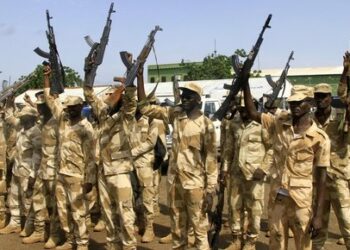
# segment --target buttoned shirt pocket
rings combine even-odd
[[[312,190],[313,186],[312,179],[312,175],[311,177],[303,178],[291,177],[289,183],[289,193],[293,199],[299,207],[310,207],[312,202]]]
[[[248,147],[247,147],[249,152],[255,152],[260,151],[261,147],[262,140],[261,135],[255,135],[253,134],[248,136]]]
[[[312,148],[303,148],[296,152],[295,153],[293,158],[294,158],[294,165],[293,169],[298,178],[298,176],[304,177],[307,176],[312,175],[313,169],[314,154],[313,153]]]

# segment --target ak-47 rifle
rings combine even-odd
[[[65,74],[63,66],[57,49],[54,32],[53,28],[50,23],[50,19],[53,19],[50,15],[48,10],[46,10],[46,14],[48,29],[46,32],[47,40],[48,38],[49,48],[49,53],[42,50],[38,47],[34,49],[34,52],[40,56],[49,60],[49,63],[45,61],[44,60],[43,65],[51,64],[50,65],[52,70],[53,70],[51,82],[51,88],[50,90],[52,94],[59,94],[64,92],[65,78]]]
[[[17,81],[11,85],[7,87],[8,88],[2,90],[0,94],[0,103],[4,101],[7,98],[13,95],[22,87],[29,83],[32,76],[34,76],[34,73],[33,73],[29,75],[22,80],[21,81]]]
[[[146,43],[140,53],[135,62],[131,63],[129,59],[130,55],[131,54],[126,51],[121,51],[120,54],[123,64],[126,66],[127,70],[127,75],[125,81],[125,87],[129,86],[133,86],[132,85],[137,75],[137,73],[139,69],[145,62],[152,48],[155,41],[154,37],[157,31],[162,31],[162,30],[159,26],[155,26],[155,29],[151,31],[146,42]]]
[[[213,250],[218,250],[219,237],[222,226],[222,215],[224,204],[225,180],[224,182],[224,176],[221,176],[220,179],[219,184],[219,188],[217,192],[218,200],[218,202],[215,210],[211,216],[211,224],[210,228],[208,232],[208,239],[210,247]]]
[[[265,105],[267,108],[272,107],[274,102],[278,97],[279,93],[280,93],[281,89],[285,87],[286,80],[290,66],[290,61],[295,59],[293,57],[294,53],[292,50],[288,59],[284,69],[281,74],[279,78],[276,82],[272,79],[271,75],[266,75],[265,77],[269,84],[273,89],[273,91],[271,95],[269,95],[269,97]]]
[[[106,24],[104,27],[104,29],[99,43],[93,41],[90,37],[91,36],[84,36],[85,40],[90,47],[91,47],[90,51],[88,55],[85,59],[84,72],[85,70],[84,85],[86,86],[93,87],[97,69],[99,65],[103,62],[103,59],[105,51],[108,41],[111,28],[112,21],[111,18],[111,14],[115,12],[114,8],[113,10],[114,3],[112,2],[109,9]]]
[[[174,100],[174,104],[177,105],[179,104],[181,100],[180,99],[179,81],[178,77],[175,75],[174,74],[173,86]]]
[[[249,53],[242,67],[240,65],[239,59],[237,55],[232,55],[232,62],[235,73],[236,71],[236,75],[234,78],[228,95],[220,107],[216,112],[213,117],[219,119],[220,121],[224,118],[226,113],[230,109],[230,104],[233,99],[237,94],[241,88],[244,78],[244,72],[250,72],[261,45],[263,41],[263,34],[267,28],[271,28],[269,25],[272,15],[270,14],[267,19],[257,40],[255,44]]]

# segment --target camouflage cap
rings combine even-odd
[[[291,94],[287,99],[288,102],[299,101],[303,100],[307,98],[313,98],[314,96],[313,89],[312,87],[308,87],[304,85],[294,85],[291,91]]]
[[[327,93],[331,94],[332,93],[332,89],[331,85],[330,85],[326,83],[320,83],[314,86],[314,93]]]
[[[83,104],[83,99],[81,97],[77,96],[67,96],[63,102],[64,109],[65,108],[67,108],[69,106],[73,106],[81,104]]]
[[[34,102],[37,104],[45,104],[46,102],[44,96],[44,94],[40,94],[38,95],[37,96],[37,100]]]
[[[196,93],[200,96],[204,95],[203,94],[203,90],[201,86],[197,83],[191,82],[184,84],[184,87],[180,87],[178,88],[182,90],[187,89]]]
[[[36,109],[30,106],[24,106],[21,111],[17,113],[17,117],[30,116],[34,116],[32,117],[38,116],[38,113]]]

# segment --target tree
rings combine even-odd
[[[181,65],[187,70],[187,75],[185,75],[184,80],[203,80],[218,79],[222,79],[233,78],[231,61],[231,57],[223,55],[216,55],[218,56],[212,54],[204,58],[202,63],[184,63],[182,60]],[[236,49],[234,54],[239,56],[239,58],[245,59],[248,55],[244,49]],[[252,77],[260,77],[261,70],[254,70],[251,74]],[[240,61],[241,65],[245,61]]]
[[[231,69],[231,65],[230,58],[226,56],[222,55],[215,56],[211,55],[204,58],[202,64],[190,63],[181,63],[181,65],[185,67],[188,74],[185,76],[185,80],[198,80],[219,79],[226,79],[232,77]]]
[[[18,82],[28,78],[29,83],[19,89],[18,92],[19,94],[24,92],[29,89],[42,89],[43,87],[43,65],[37,65],[37,66],[32,73],[28,74],[29,75],[21,76],[18,80]],[[81,86],[82,82],[82,80],[80,76],[76,71],[71,68],[67,66],[64,66],[66,85],[66,87],[70,87]]]

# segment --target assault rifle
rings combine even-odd
[[[43,65],[51,64],[50,65],[52,70],[53,70],[51,82],[52,82],[50,90],[52,94],[59,94],[64,92],[65,78],[65,74],[63,66],[57,49],[54,32],[53,28],[50,23],[50,19],[53,19],[50,15],[48,10],[46,10],[46,14],[48,29],[46,32],[47,40],[48,38],[49,48],[49,53],[42,50],[38,47],[34,49],[34,52],[40,56],[49,60],[49,63],[45,61],[44,60]]]
[[[180,99],[179,81],[178,77],[175,75],[174,74],[173,86],[174,100],[174,104],[177,105],[179,104],[181,100]]]
[[[286,80],[290,66],[290,61],[295,59],[293,57],[294,53],[292,50],[288,59],[284,69],[281,74],[279,78],[275,83],[270,75],[266,75],[265,77],[269,84],[273,89],[273,91],[271,95],[269,95],[269,97],[265,105],[267,108],[272,107],[274,102],[278,97],[279,93],[281,90],[281,89],[285,87]]]
[[[132,85],[137,75],[139,69],[145,62],[152,48],[155,41],[154,37],[157,31],[161,31],[163,30],[159,26],[155,26],[155,29],[151,31],[146,42],[146,43],[140,53],[136,60],[132,64],[129,59],[131,54],[126,51],[121,51],[120,54],[123,64],[126,66],[127,70],[127,75],[125,81],[125,87],[130,86]]]
[[[24,86],[30,82],[31,77],[35,75],[34,73],[33,73],[29,75],[22,80],[21,81],[17,81],[11,85],[4,89],[2,91],[0,94],[0,102],[2,102],[7,98],[15,94],[20,88]]]
[[[245,72],[250,72],[261,45],[263,41],[263,34],[267,28],[271,28],[269,25],[272,15],[270,14],[265,22],[261,32],[255,44],[249,53],[245,61],[241,67],[237,54],[232,56],[232,60],[233,68],[236,73],[236,75],[234,78],[228,95],[220,107],[216,112],[212,118],[219,119],[221,121],[230,107],[230,103],[237,94],[241,88],[244,80],[244,76]]]
[[[217,205],[215,210],[211,216],[211,223],[210,228],[208,232],[208,237],[210,248],[213,250],[218,250],[218,246],[220,233],[222,226],[222,215],[224,204],[225,180],[224,182],[223,176],[220,177],[219,186],[219,190],[217,191],[218,201]]]
[[[91,87],[93,87],[97,69],[99,65],[103,62],[103,59],[105,51],[108,41],[111,28],[112,21],[111,18],[111,14],[115,12],[114,8],[113,10],[114,3],[112,2],[109,9],[106,24],[105,26],[99,43],[93,41],[90,37],[91,36],[85,36],[84,38],[87,43],[91,48],[89,53],[87,57],[85,59],[85,63],[84,68],[85,74],[84,85]]]

